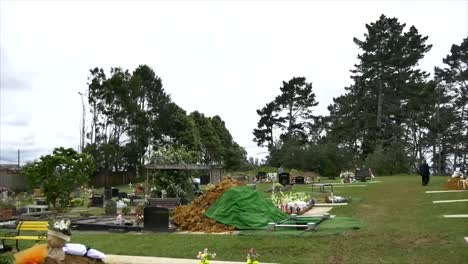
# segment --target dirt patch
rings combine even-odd
[[[430,236],[424,236],[412,238],[407,237],[396,240],[396,243],[403,246],[408,246],[413,245],[417,246],[433,244],[445,244],[448,242],[436,235],[432,235]]]
[[[328,258],[328,263],[333,264],[339,264],[344,263],[343,261],[343,257],[339,255],[333,255]]]
[[[216,185],[206,190],[204,194],[194,199],[191,204],[177,207],[174,209],[174,213],[172,220],[179,230],[190,231],[198,231],[210,233],[215,233],[228,231],[232,231],[236,228],[219,223],[214,220],[209,218],[204,215],[205,211],[221,197],[224,193],[232,187],[246,185],[243,183],[230,178],[226,178]]]

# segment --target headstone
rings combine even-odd
[[[209,175],[202,175],[200,178],[200,185],[208,185],[206,184],[210,183],[210,179]]]
[[[150,207],[148,206],[144,208],[144,229],[154,231],[165,232],[169,231],[169,210],[168,208],[156,207]]]
[[[305,180],[304,177],[300,176],[297,176],[295,179],[295,183],[298,184],[305,184]]]
[[[256,179],[257,181],[264,180],[266,179],[267,173],[262,171],[261,172],[257,172]]]
[[[119,199],[128,198],[128,196],[126,192],[119,192],[118,197]]]
[[[102,209],[104,201],[104,197],[103,196],[98,194],[94,194],[91,199],[91,207],[101,207]]]
[[[47,205],[46,201],[41,199],[42,200],[36,200],[36,204],[39,205]]]
[[[112,197],[118,197],[119,191],[119,189],[117,188],[113,188],[111,189],[112,191]]]
[[[366,177],[369,177],[369,174],[368,169],[363,168],[359,168],[357,169],[356,169],[355,173],[355,177],[356,179],[361,181],[364,182],[366,181]]]
[[[117,212],[117,206],[116,202],[112,200],[109,200],[105,202],[104,210],[106,215],[115,215]]]
[[[289,173],[282,173],[277,177],[279,177],[278,182],[284,186],[288,185],[290,184]]]
[[[74,197],[76,198],[81,196],[81,192],[79,188],[77,188],[73,190],[72,193],[73,197]]]
[[[108,188],[110,189],[104,189],[104,198],[107,202],[107,200],[111,200],[112,198],[112,189]]]

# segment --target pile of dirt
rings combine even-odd
[[[65,255],[65,259],[63,261],[59,262],[57,260],[47,257],[45,260],[45,264],[89,264],[100,263],[104,263],[102,260],[94,259],[83,256]]]
[[[221,197],[224,193],[226,191],[235,186],[242,186],[246,184],[229,178],[224,178],[221,182],[209,188],[200,196],[194,199],[191,204],[187,205],[179,206],[174,209],[174,213],[172,217],[172,221],[178,228],[178,230],[193,231],[198,231],[210,233],[215,233],[229,231],[236,229],[232,226],[225,225],[205,216],[205,211]]]

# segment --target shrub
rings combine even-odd
[[[14,259],[12,255],[2,255],[4,254],[0,255],[0,264],[12,264],[14,263]]]

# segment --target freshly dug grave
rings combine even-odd
[[[46,264],[89,264],[100,263],[104,263],[102,260],[94,259],[83,256],[65,255],[65,259],[61,262],[60,263],[55,260],[48,257],[46,258],[45,263]]]
[[[236,229],[232,226],[225,225],[207,217],[204,215],[206,211],[213,204],[228,190],[232,187],[245,185],[244,183],[228,178],[224,178],[223,181],[208,189],[200,196],[194,199],[191,204],[187,205],[179,206],[174,209],[174,213],[172,217],[172,221],[178,228],[178,230],[193,231],[198,231],[210,233],[215,233],[229,231]]]

